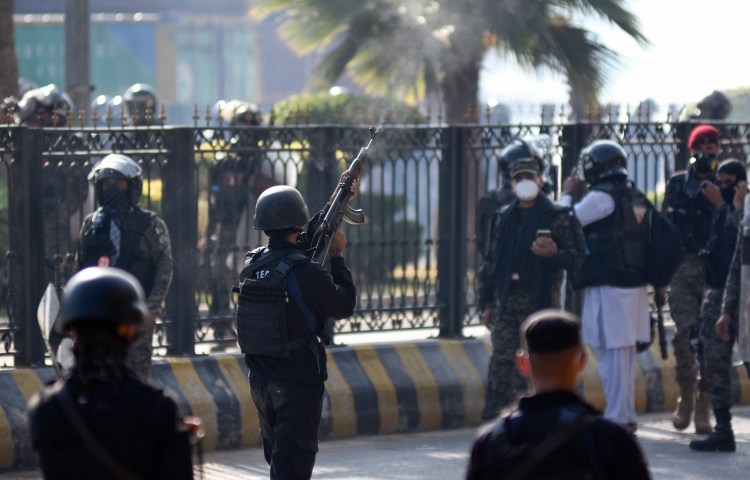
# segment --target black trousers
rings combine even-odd
[[[270,466],[270,479],[275,480],[310,479],[318,449],[318,438],[324,392],[324,384],[310,385],[281,381],[251,372],[249,378],[251,393],[259,418],[265,458]]]

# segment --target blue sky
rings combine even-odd
[[[600,97],[603,102],[635,103],[649,96],[661,104],[674,103],[681,104],[695,102],[713,90],[750,86],[750,61],[744,53],[750,46],[750,3],[745,0],[629,0],[628,6],[639,18],[642,30],[651,41],[652,46],[643,48],[624,34],[601,22],[587,21],[585,27],[597,33],[601,41],[620,54],[620,64],[610,72],[610,79]],[[525,72],[511,60],[492,55],[487,59],[480,83],[480,94],[483,100],[494,100],[505,103],[564,103],[567,98],[567,87],[560,77],[549,72]]]

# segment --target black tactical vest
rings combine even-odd
[[[573,285],[577,289],[593,286],[607,285],[626,288],[641,286],[648,283],[645,276],[647,232],[645,223],[639,224],[632,207],[639,206],[648,209],[648,203],[644,194],[627,184],[602,183],[594,186],[592,190],[605,192],[613,197],[615,204],[615,211],[607,217],[584,227],[586,246],[586,256],[583,265],[573,278]]]
[[[694,197],[689,197],[686,190],[686,180],[687,174],[683,172],[674,176],[669,183],[669,191],[668,206],[670,210],[668,214],[670,219],[680,231],[682,242],[687,253],[695,254],[705,247],[711,235],[712,219],[715,206],[700,193]]]
[[[134,207],[123,219],[120,223],[121,238],[119,255],[116,261],[112,266],[128,271],[138,279],[147,297],[153,286],[156,267],[151,252],[142,252],[140,248],[141,240],[152,222],[153,212],[145,211]],[[82,267],[102,265],[110,261],[116,251],[110,237],[110,230],[111,218],[107,212],[100,208],[96,212],[84,231],[81,240],[83,257]]]
[[[304,347],[310,344],[312,336],[289,340],[287,333],[286,305],[290,300],[287,288],[287,275],[291,269],[298,265],[309,262],[308,258],[295,250],[286,249],[262,254],[265,249],[261,248],[255,251],[252,257],[248,259],[240,275],[241,281],[236,314],[238,343],[243,354],[288,358],[290,350]],[[273,262],[278,259],[278,265],[262,278],[257,278],[255,274],[265,265]]]

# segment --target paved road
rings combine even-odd
[[[322,442],[313,477],[320,480],[385,480],[400,479],[455,480],[463,477],[474,429],[455,430],[425,433],[377,436]],[[639,426],[638,437],[647,456],[655,480],[693,480],[704,479],[739,480],[750,479],[750,406],[735,408],[733,423],[737,437],[738,453],[693,453],[687,446],[693,436],[689,433],[682,433],[674,431],[668,414],[654,414],[643,416]],[[214,452],[206,455],[204,473],[205,480],[268,479],[268,468],[259,447],[240,451]],[[0,476],[0,480],[25,480],[41,478],[37,472],[17,472]]]

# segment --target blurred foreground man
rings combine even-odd
[[[520,372],[531,380],[536,394],[521,399],[517,409],[508,415],[483,428],[473,446],[466,478],[472,480],[518,479],[604,479],[640,480],[650,478],[644,458],[636,442],[628,432],[614,423],[601,418],[596,411],[577,395],[578,376],[585,368],[587,357],[581,341],[580,322],[576,316],[565,311],[548,309],[532,314],[521,327],[521,348],[517,355],[517,365]]]
[[[270,479],[310,479],[318,449],[318,439],[327,371],[327,360],[324,345],[328,343],[327,318],[342,319],[351,316],[355,307],[356,293],[351,274],[342,256],[346,241],[342,233],[334,235],[330,249],[331,273],[305,256],[316,221],[303,233],[303,228],[310,220],[308,209],[300,193],[291,186],[275,186],[264,191],[257,200],[253,228],[261,230],[269,237],[268,245],[248,253],[244,268],[241,273],[237,313],[238,342],[248,365],[251,394],[259,416],[265,459],[270,464]]]
[[[189,433],[174,402],[157,389],[141,383],[125,364],[128,349],[132,342],[137,328],[145,322],[148,313],[142,288],[133,276],[118,269],[94,267],[83,270],[72,277],[65,287],[60,315],[55,328],[71,334],[75,340],[75,366],[67,379],[59,381],[31,399],[28,410],[30,439],[32,446],[38,453],[43,474],[46,479],[192,479],[192,468]]]

